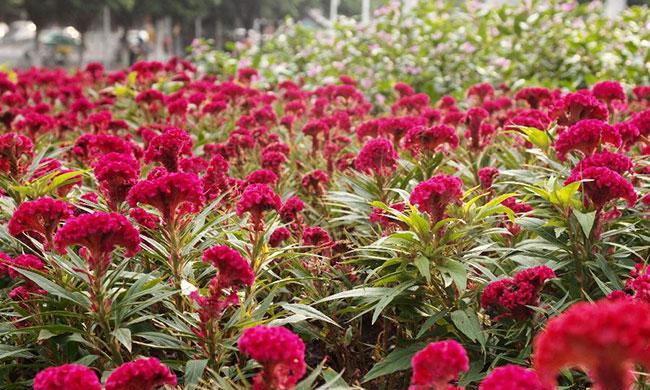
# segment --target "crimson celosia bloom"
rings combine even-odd
[[[291,237],[291,233],[287,228],[283,227],[279,227],[273,231],[269,238],[269,245],[272,247],[277,247],[279,246],[285,241]]]
[[[619,82],[615,81],[603,81],[596,84],[592,87],[592,93],[594,97],[607,104],[608,104],[615,100],[622,102],[626,101],[626,94],[622,86]]]
[[[156,358],[141,358],[134,361],[125,363],[116,368],[108,377],[105,384],[105,390],[154,390],[161,386],[167,385],[170,386],[176,386],[177,382],[177,378],[171,371]]]
[[[436,222],[444,218],[445,212],[448,205],[459,201],[462,195],[462,183],[460,179],[454,176],[442,175],[437,175],[426,181],[419,183],[412,192],[409,199],[410,203],[417,206],[420,211],[429,214],[434,222]]]
[[[484,109],[479,107],[475,107],[467,111],[466,117],[466,121],[468,129],[468,134],[471,141],[470,148],[475,149],[479,149],[482,143],[481,140],[481,127],[485,119],[489,117],[489,113]]]
[[[639,140],[640,136],[640,131],[638,127],[631,121],[627,121],[623,122],[619,122],[614,125],[615,130],[618,132],[626,149],[630,148]]]
[[[77,364],[67,364],[60,366],[47,368],[39,372],[34,379],[33,384],[33,390],[102,390],[102,387],[96,374],[89,368],[85,366]]]
[[[204,203],[203,188],[201,181],[197,175],[191,173],[177,172],[173,173],[161,172],[160,176],[152,178],[148,178],[137,183],[132,187],[127,196],[128,204],[132,207],[137,207],[138,203],[149,205],[159,210],[165,222],[170,223],[175,222],[177,218],[180,214],[178,209],[182,206],[187,211],[197,210]]]
[[[153,138],[150,142],[145,152],[145,162],[160,162],[169,172],[177,172],[180,158],[183,155],[191,155],[192,147],[192,140],[190,136],[186,131],[176,128],[168,128],[161,134]]]
[[[248,262],[243,258],[239,252],[225,245],[213,247],[205,251],[202,258],[204,262],[212,264],[218,271],[219,284],[222,288],[226,288],[239,285],[252,285],[254,278],[254,274]]]
[[[23,172],[28,165],[33,155],[33,143],[28,137],[14,133],[9,133],[0,136],[0,171],[6,173],[13,175],[17,175]]]
[[[306,373],[306,365],[304,360],[305,346],[300,338],[289,330],[283,327],[259,326],[245,329],[238,343],[239,351],[257,361],[264,368],[253,380],[253,390],[273,390],[284,389],[289,390],[293,389],[298,381]]]
[[[545,266],[537,266],[519,272],[512,278],[506,278],[490,283],[483,291],[481,298],[481,306],[495,321],[499,321],[507,319],[522,320],[529,318],[534,312],[527,306],[535,306],[539,305],[539,295],[546,280],[555,277],[554,272],[549,268]]]
[[[141,155],[141,149],[130,142],[117,136],[106,134],[84,134],[77,139],[72,150],[73,154],[85,161],[91,163],[95,161],[103,155],[109,153],[114,153],[129,154],[138,157]]]
[[[618,173],[606,167],[591,166],[579,171],[574,171],[570,177],[564,182],[567,184],[578,181],[583,180],[582,188],[585,193],[587,198],[599,209],[609,202],[621,198],[626,200],[629,207],[632,207],[637,202],[637,195],[631,183]]]
[[[108,153],[99,158],[97,162],[94,166],[94,172],[99,184],[100,190],[107,200],[112,209],[116,209],[126,198],[129,191],[133,185],[137,182],[140,172],[140,165],[132,156],[118,153]]]
[[[367,142],[360,151],[354,163],[356,169],[362,172],[382,176],[390,176],[396,170],[399,157],[392,144],[388,139],[382,138],[377,138]]]
[[[526,101],[531,108],[536,109],[546,104],[552,100],[552,95],[550,90],[546,88],[540,87],[529,87],[520,89],[515,95],[515,100],[522,100]]]
[[[156,229],[160,223],[160,219],[157,215],[150,213],[145,210],[141,208],[135,207],[130,210],[129,213],[130,217],[137,221],[138,224],[149,229]]]
[[[478,170],[478,175],[480,184],[483,189],[488,189],[492,186],[494,178],[499,175],[499,169],[492,167],[483,167]]]
[[[91,269],[95,271],[98,275],[102,275],[109,266],[111,252],[118,246],[126,249],[126,256],[134,256],[140,249],[140,239],[138,230],[133,227],[126,217],[116,213],[95,212],[88,214],[84,214],[68,219],[64,226],[57,231],[54,241],[57,249],[64,254],[66,247],[78,245],[86,248],[89,253],[87,260]]]
[[[446,144],[453,149],[457,148],[459,144],[459,138],[455,129],[447,125],[436,125],[428,128],[421,126],[414,127],[409,130],[403,140],[403,147],[415,154],[434,152],[439,146]]]
[[[266,169],[260,169],[250,173],[245,180],[248,185],[253,184],[265,184],[270,186],[274,186],[277,182],[279,178],[273,171]]]
[[[295,221],[299,218],[299,213],[302,212],[305,206],[303,201],[297,196],[292,196],[285,201],[280,210],[280,217],[282,222],[287,223]]]
[[[14,212],[8,224],[8,230],[11,235],[16,237],[24,233],[40,241],[47,247],[51,245],[55,233],[60,223],[73,215],[74,210],[73,206],[63,201],[57,200],[47,197],[43,197],[36,200],[21,203]]]
[[[469,360],[465,349],[457,342],[453,340],[446,340],[437,342],[431,343],[414,355],[411,361],[412,373],[409,390],[447,390],[451,387],[450,382],[458,379],[459,373],[468,371],[469,367]]]
[[[254,184],[247,187],[242,194],[236,206],[238,216],[241,216],[248,211],[251,215],[252,224],[255,230],[262,230],[263,215],[266,212],[274,210],[278,211],[282,206],[280,198],[269,186],[262,184]]]
[[[317,226],[309,227],[304,229],[302,238],[303,244],[307,246],[324,247],[332,245],[332,240],[330,236],[327,231],[322,228]]]
[[[308,193],[320,196],[326,191],[324,187],[329,181],[329,177],[326,172],[317,169],[306,174],[302,178],[301,182],[302,186]]]
[[[19,255],[9,262],[10,265],[20,268],[25,269],[42,271],[45,270],[45,265],[41,259],[36,256],[29,254],[25,254],[23,255]],[[12,279],[18,278],[21,274],[14,269],[8,268],[7,272]]]
[[[598,100],[590,94],[580,93],[570,93],[555,103],[552,114],[560,126],[570,126],[582,120],[589,119],[607,121],[609,117],[608,109],[606,105]]]
[[[650,109],[634,114],[631,123],[636,126],[639,131],[640,135],[645,136],[650,136]]]
[[[551,388],[542,384],[535,371],[516,365],[508,365],[496,368],[483,380],[479,386],[479,390],[551,390]]]
[[[558,157],[561,161],[565,160],[567,154],[571,151],[580,151],[586,156],[590,155],[597,151],[602,145],[609,144],[617,147],[621,146],[622,142],[621,137],[614,128],[605,122],[598,120],[586,119],[588,120],[582,120],[573,125],[559,135],[555,142],[555,149]]]
[[[556,377],[564,368],[579,368],[587,373],[594,383],[594,390],[618,390],[631,388],[634,379],[633,372],[635,364],[642,364],[646,369],[650,367],[650,349],[647,342],[650,337],[650,305],[641,301],[625,300],[602,300],[595,303],[582,302],[575,304],[562,314],[548,321],[543,331],[535,337],[533,349],[533,360],[534,366],[542,382],[548,386],[556,386]]]
[[[606,167],[620,174],[631,171],[633,167],[633,163],[630,158],[622,154],[609,152],[610,151],[602,151],[604,152],[599,152],[587,157],[579,162],[572,171],[572,175],[578,175],[583,170],[590,167]]]

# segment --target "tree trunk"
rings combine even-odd
[[[41,67],[42,65],[41,50],[40,39],[41,29],[38,25],[35,33],[34,40],[33,55],[30,62],[31,62],[31,66],[37,67]]]

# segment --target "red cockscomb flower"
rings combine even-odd
[[[623,174],[632,170],[633,164],[632,160],[628,157],[622,154],[609,152],[610,151],[602,151],[589,156],[579,162],[572,171],[572,175],[579,175],[580,172],[589,167],[606,167],[620,174]]]
[[[379,138],[368,141],[362,148],[355,160],[355,168],[361,172],[383,176],[390,176],[396,170],[399,157],[392,144],[388,139],[382,138]]]
[[[279,227],[273,231],[269,238],[269,245],[272,247],[277,247],[279,246],[285,241],[291,237],[291,233],[287,228],[283,227]]]
[[[255,184],[247,186],[236,206],[238,216],[241,216],[248,211],[251,215],[252,224],[254,229],[260,231],[263,227],[263,216],[265,212],[273,210],[278,211],[281,207],[281,201],[278,195],[269,187],[263,184]]]
[[[637,195],[631,183],[615,171],[605,167],[592,166],[579,171],[575,171],[564,183],[567,184],[578,181],[583,180],[582,187],[588,199],[593,203],[596,208],[601,209],[606,204],[611,201],[621,198],[626,200],[629,207],[632,207],[637,202]]]
[[[492,186],[494,178],[499,175],[499,169],[492,167],[483,167],[478,170],[478,175],[480,184],[483,189],[488,189]]]
[[[41,259],[36,256],[29,254],[23,254],[25,255],[20,255],[9,261],[8,263],[13,266],[24,269],[43,271],[45,270],[45,265]],[[17,271],[11,268],[8,268],[7,271],[10,277],[14,279],[22,275]]]
[[[566,159],[566,155],[571,151],[581,151],[583,155],[588,156],[594,153],[604,144],[609,144],[617,147],[621,146],[622,142],[621,137],[614,128],[605,122],[598,120],[586,119],[576,123],[560,134],[555,142],[555,148],[558,158],[562,161]]]
[[[553,116],[561,126],[570,126],[582,120],[589,119],[603,121],[607,121],[609,117],[607,106],[589,94],[579,93],[569,93],[554,104]]]
[[[299,213],[302,212],[305,206],[303,201],[297,196],[292,196],[285,201],[280,210],[280,215],[281,221],[285,223],[289,223],[295,221],[299,218]]]
[[[190,136],[186,131],[176,128],[168,128],[161,134],[153,138],[150,142],[145,152],[145,162],[152,162],[154,161],[159,162],[170,172],[176,172],[178,169],[179,160],[182,155],[191,155],[192,147],[192,141]]]
[[[34,379],[33,384],[33,390],[102,390],[102,387],[96,374],[88,367],[78,364],[68,364],[60,366],[47,368],[39,372]]]
[[[539,295],[546,280],[553,278],[555,275],[551,269],[545,266],[538,266],[521,271],[512,278],[501,279],[488,284],[481,294],[481,307],[496,321],[507,319],[522,320],[530,317],[534,313],[528,306],[535,306],[539,305]]]
[[[434,222],[436,222],[444,218],[445,212],[448,205],[459,201],[462,195],[462,183],[460,179],[454,176],[438,175],[417,185],[412,192],[409,199],[410,203],[417,206],[420,211],[429,214]]]
[[[622,102],[626,102],[626,94],[622,86],[619,82],[615,81],[603,81],[596,84],[592,87],[592,92],[593,96],[604,103],[609,104],[615,100]]]
[[[109,266],[111,252],[118,246],[126,249],[126,256],[134,256],[140,249],[140,239],[138,230],[133,227],[126,217],[116,213],[95,212],[88,214],[84,214],[68,219],[64,226],[57,231],[54,241],[59,252],[65,253],[66,247],[78,245],[86,248],[89,253],[87,260],[91,269],[95,271],[98,275],[102,275]]]
[[[446,144],[453,149],[457,148],[459,144],[459,138],[455,129],[447,125],[437,125],[428,128],[421,126],[411,128],[407,133],[402,142],[404,148],[416,155],[423,153],[428,153],[436,151],[437,148],[444,144]]]
[[[647,341],[650,336],[650,306],[644,302],[629,300],[602,300],[595,303],[584,302],[575,304],[559,316],[548,321],[543,331],[535,337],[533,349],[533,360],[534,366],[542,382],[548,386],[556,386],[556,377],[564,368],[579,368],[585,371],[593,381],[595,390],[618,390],[631,388],[634,376],[633,371],[636,364],[640,364],[647,368],[650,367],[650,349]]]
[[[36,200],[21,203],[14,212],[8,224],[8,230],[11,235],[16,237],[24,233],[32,236],[49,248],[53,241],[54,235],[60,223],[72,216],[74,210],[73,206],[63,201],[57,200],[48,197],[44,197]]]
[[[30,161],[33,156],[33,143],[28,137],[14,133],[8,133],[0,136],[0,171],[9,174],[13,176],[18,175],[24,171],[31,161]]]
[[[140,173],[140,164],[130,155],[115,153],[109,153],[102,156],[94,166],[94,172],[99,184],[100,190],[108,201],[111,208],[115,210],[126,198],[128,193],[131,188],[138,180]]]
[[[240,352],[249,356],[263,366],[262,371],[253,379],[253,390],[276,390],[280,389],[289,390],[294,389],[297,382],[305,373],[306,367],[304,359],[305,347],[300,337],[283,327],[273,327],[260,325],[252,328],[245,329],[237,344]]]
[[[204,252],[202,258],[204,262],[212,264],[218,271],[219,284],[221,288],[227,288],[240,285],[252,285],[254,278],[253,270],[250,267],[249,263],[243,258],[239,252],[225,245],[221,245],[210,248]]]
[[[489,117],[489,113],[484,109],[479,107],[476,107],[469,109],[466,115],[466,122],[468,130],[468,134],[471,141],[470,148],[476,150],[480,149],[482,145],[481,128],[484,120]]]
[[[520,89],[515,95],[515,100],[522,100],[526,101],[531,108],[536,109],[547,104],[552,101],[552,95],[550,90],[546,88],[540,87],[529,87]]]
[[[535,371],[516,365],[508,365],[496,368],[479,384],[479,390],[551,390],[551,388],[542,384]]]
[[[136,207],[140,203],[149,205],[159,210],[165,222],[170,223],[175,221],[179,215],[179,207],[187,207],[183,210],[197,210],[204,203],[203,189],[201,181],[196,174],[180,172],[171,173],[163,172],[161,176],[146,179],[139,182],[132,187],[127,196],[128,204],[132,207]]]
[[[325,191],[325,186],[329,181],[329,177],[325,171],[319,170],[314,170],[304,175],[301,182],[302,186],[309,194],[313,194],[319,196],[323,195]]]
[[[459,373],[469,371],[469,360],[465,349],[457,342],[453,340],[448,340],[431,343],[414,355],[411,361],[412,373],[409,390],[443,390],[454,389],[450,382],[458,379]]]
[[[105,390],[154,390],[163,385],[176,386],[177,382],[177,378],[171,371],[156,358],[150,358],[141,358],[134,361],[125,363],[116,368],[108,377],[105,384]]]

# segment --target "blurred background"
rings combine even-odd
[[[172,56],[185,55],[195,39],[209,40],[211,47],[232,52],[240,48],[260,45],[289,19],[308,29],[328,29],[340,17],[352,18],[360,23],[369,22],[376,10],[388,4],[389,0],[0,0],[0,63],[15,67],[44,66],[51,67],[58,66],[71,67],[97,61],[112,69],[129,65],[140,59],[153,60],[164,60]],[[605,12],[614,15],[631,5],[650,2],[650,0],[607,0],[604,6]],[[483,2],[486,6],[519,2],[515,1],[492,0]],[[417,7],[417,0],[401,0],[403,6]],[[444,3],[463,3],[463,1],[447,1]]]

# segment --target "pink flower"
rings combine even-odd
[[[286,200],[284,204],[280,210],[280,215],[281,221],[285,223],[289,223],[295,221],[299,218],[299,213],[303,211],[304,207],[304,203],[300,198],[296,196],[292,196]]]
[[[16,257],[12,260],[7,263],[11,265],[23,269],[42,271],[46,270],[45,269],[45,265],[40,258],[30,254],[24,254]],[[11,268],[8,268],[7,271],[10,277],[14,279],[22,275],[17,271]]]
[[[501,366],[496,368],[483,380],[479,386],[479,390],[551,390],[550,387],[544,386],[541,382],[535,371],[520,366],[512,365]]]
[[[281,208],[281,201],[279,197],[271,188],[264,184],[252,184],[247,187],[242,194],[236,206],[237,215],[241,216],[247,212],[251,214],[252,223],[255,230],[262,230],[263,218],[264,213],[274,210],[277,211]]]
[[[114,210],[125,200],[130,189],[138,180],[140,173],[140,164],[131,156],[126,154],[112,153],[108,153],[101,157],[94,166],[94,172],[99,184],[100,190],[107,199]]]
[[[127,196],[128,204],[132,207],[136,207],[140,203],[149,205],[159,210],[165,222],[170,223],[176,221],[181,214],[179,211],[181,207],[186,207],[182,210],[196,211],[201,207],[204,201],[202,182],[195,174],[190,173],[178,172],[172,173],[162,172],[160,176],[153,178],[148,178],[139,182],[132,187]]]
[[[554,104],[553,115],[554,119],[557,119],[558,124],[562,126],[570,126],[582,120],[589,119],[603,121],[607,121],[609,117],[607,106],[589,94],[581,93],[569,93]]]
[[[459,373],[469,371],[469,360],[465,349],[457,342],[453,340],[448,340],[431,343],[414,355],[411,361],[412,371],[413,369],[409,390],[446,390],[452,388],[450,382],[458,379]]]
[[[156,358],[150,358],[141,358],[131,362],[125,363],[116,368],[108,377],[105,384],[105,390],[154,390],[163,385],[176,386],[177,382],[177,378],[171,371]]]
[[[459,138],[455,129],[447,125],[438,125],[427,128],[422,126],[413,127],[409,130],[403,140],[403,147],[409,150],[416,155],[427,152],[428,153],[434,152],[439,147],[444,144],[446,144],[453,149],[457,148],[459,144]]]
[[[631,120],[631,123],[636,126],[639,131],[640,135],[645,137],[650,136],[650,109],[635,114]]]
[[[130,210],[129,213],[130,217],[134,219],[139,224],[143,227],[150,229],[157,229],[160,223],[160,219],[157,215],[150,213],[145,210],[141,208],[135,207]]]
[[[219,285],[223,288],[227,288],[240,285],[252,285],[254,278],[253,272],[248,262],[243,258],[239,252],[227,246],[222,245],[213,247],[205,251],[202,258],[204,262],[212,264],[218,271]]]
[[[66,247],[78,245],[86,248],[89,253],[88,260],[90,268],[99,275],[103,274],[110,264],[110,256],[113,250],[119,246],[126,249],[126,256],[134,256],[140,249],[140,239],[138,230],[122,215],[115,213],[94,212],[90,214],[84,214],[68,219],[64,226],[57,232],[54,241],[57,249],[64,254]]]
[[[265,184],[270,186],[274,186],[277,182],[279,178],[273,171],[266,169],[260,169],[250,173],[246,178],[246,182],[248,185],[253,184]]]
[[[582,302],[575,304],[562,314],[548,321],[543,331],[535,337],[533,349],[533,360],[534,366],[543,384],[547,386],[556,386],[556,377],[564,368],[579,368],[585,371],[594,382],[594,389],[603,390],[618,390],[631,388],[633,381],[633,370],[637,363],[650,368],[650,352],[647,341],[650,334],[650,305],[639,301],[625,300],[602,300],[595,303]]]
[[[253,390],[277,390],[282,389],[289,390],[293,389],[298,381],[306,373],[306,365],[304,360],[305,348],[304,344],[299,337],[284,327],[273,327],[260,325],[252,328],[245,329],[238,343],[239,351],[255,360],[264,368],[253,380]]]
[[[288,229],[283,227],[280,227],[274,230],[269,238],[269,245],[272,247],[278,247],[285,241],[291,237],[291,233]]]
[[[36,200],[21,203],[14,212],[8,224],[8,230],[11,235],[17,237],[22,234],[31,234],[33,238],[37,239],[47,247],[51,245],[55,233],[60,223],[73,215],[73,206],[63,201],[57,200],[47,197],[43,197]]]
[[[559,135],[555,142],[555,148],[558,158],[562,161],[566,160],[566,155],[571,151],[581,151],[586,157],[596,152],[603,144],[610,144],[616,147],[621,146],[622,142],[621,137],[611,125],[599,120],[588,119],[577,122]]]
[[[478,175],[480,184],[483,189],[488,189],[492,186],[494,178],[498,176],[499,172],[497,168],[491,167],[483,167],[478,170]]]
[[[460,179],[454,176],[438,175],[426,181],[419,183],[412,192],[409,199],[410,203],[417,206],[420,211],[429,214],[434,222],[437,222],[444,218],[446,209],[448,205],[459,201],[462,195],[462,183]]]
[[[592,92],[593,96],[604,103],[609,104],[615,100],[622,102],[626,102],[626,94],[622,86],[619,82],[615,81],[603,81],[596,84],[592,87]]]
[[[168,128],[161,134],[153,138],[150,142],[145,152],[145,162],[159,162],[170,172],[176,172],[178,169],[179,160],[182,155],[191,155],[192,147],[192,141],[190,136],[186,131],[176,128]]]
[[[27,137],[14,133],[8,133],[0,136],[0,171],[6,173],[11,174],[12,176],[21,174],[28,166],[33,156],[33,142]]]
[[[390,141],[384,138],[379,138],[368,141],[364,146],[355,160],[355,168],[363,173],[374,174],[381,176],[390,176],[396,170],[399,157]]]
[[[303,234],[302,241],[303,239],[303,245],[309,246],[320,247],[324,247],[331,246],[333,243],[331,238],[329,234],[323,228],[316,226],[312,227],[308,227],[304,229]]]
[[[323,195],[325,191],[325,186],[329,181],[329,176],[324,171],[320,170],[314,170],[304,175],[301,182],[302,186],[308,193],[313,194],[319,196]]]
[[[512,278],[501,279],[488,284],[481,295],[481,307],[496,321],[501,321],[506,319],[523,320],[529,318],[533,313],[529,306],[539,306],[539,295],[546,280],[555,277],[554,272],[549,268],[545,266],[538,266],[521,271]]]
[[[597,209],[601,209],[609,202],[621,198],[626,200],[629,207],[632,207],[637,202],[637,195],[632,184],[619,174],[611,169],[603,167],[588,167],[581,171],[576,171],[564,182],[567,184],[581,180],[585,180],[582,184],[582,188],[588,198],[594,205]]]
[[[485,109],[478,107],[474,107],[469,110],[466,115],[466,121],[469,132],[469,138],[471,139],[471,143],[470,148],[476,150],[480,149],[482,145],[481,128],[484,120],[489,117],[489,113]]]
[[[60,366],[47,368],[39,372],[34,379],[33,384],[33,390],[102,390],[102,387],[96,374],[89,368],[85,366],[77,364],[67,364]]]
[[[602,151],[589,156],[579,162],[572,171],[572,176],[579,176],[581,171],[590,167],[606,167],[620,174],[623,174],[632,170],[633,164],[632,160],[628,157],[622,154],[609,152],[610,151]]]

